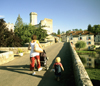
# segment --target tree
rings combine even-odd
[[[63,30],[61,34],[64,34],[65,32]]]
[[[86,43],[83,41],[78,41],[75,45],[77,49],[78,47],[80,51],[81,48],[85,48],[86,47]]]
[[[73,29],[73,31],[78,31],[78,29]]]
[[[56,36],[56,33],[54,32],[51,34]]]
[[[93,33],[100,33],[100,25],[94,25],[92,28],[90,24],[89,23],[88,27],[88,31],[92,32]]]
[[[79,29],[79,31],[82,31],[82,29]]]
[[[21,42],[22,40],[18,37],[11,31],[8,31],[8,28],[7,28],[4,20],[2,19],[0,19],[0,41],[1,39],[0,43],[0,47],[15,47],[19,46],[17,47],[21,46]]]
[[[60,35],[60,30],[59,28],[57,34]]]
[[[19,14],[15,23],[15,28],[21,28],[19,27],[23,26],[23,22],[21,16],[20,18],[20,14]]]
[[[68,30],[68,31],[65,32],[67,33],[72,32],[70,31],[72,30]]]
[[[43,29],[41,29],[42,28],[42,26],[38,26],[38,27],[36,27],[30,24],[29,25],[23,25],[24,26],[16,29],[15,29],[15,34],[17,35],[24,41],[22,41],[22,45],[24,45],[24,43],[26,43],[31,41],[31,38],[34,33],[34,35],[37,35],[37,38],[40,41],[43,40],[44,38],[46,38],[47,35],[47,31]],[[45,27],[43,26],[43,27]]]
[[[88,26],[88,31],[92,31],[92,28],[90,24]]]

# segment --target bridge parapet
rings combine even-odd
[[[78,55],[72,46],[70,42],[70,51],[71,49],[73,63],[74,73],[75,78],[76,86],[93,86],[93,85],[86,71],[84,66],[81,61]]]
[[[11,51],[7,51],[9,52],[0,53],[0,65],[8,62],[14,59],[13,52]]]

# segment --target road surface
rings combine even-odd
[[[39,72],[38,71],[34,71],[36,72],[36,75],[32,76],[31,73],[31,71],[29,69],[29,54],[26,54],[22,57],[15,57],[15,59],[14,60],[2,65],[0,65],[0,86],[75,86],[73,71],[71,56],[68,43],[64,43],[62,42],[60,43],[56,43],[52,45],[45,48],[46,53],[49,58],[48,62],[49,70],[47,71],[43,70]],[[64,67],[65,71],[63,72],[62,73],[61,80],[59,82],[55,80],[54,72],[49,71],[51,70],[54,63],[55,59],[57,56],[61,57],[61,61]]]

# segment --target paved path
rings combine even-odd
[[[31,71],[29,71],[29,54],[26,54],[22,57],[18,57],[14,59],[14,60],[10,62],[0,66],[0,86],[75,86],[73,71],[71,57],[69,50],[69,45],[66,43],[58,43],[54,44],[45,48],[46,52],[47,52],[47,56],[49,57],[48,63],[49,67],[49,70],[47,71],[39,71],[41,72],[36,71],[36,75],[34,76],[31,75]],[[61,81],[57,82],[54,78],[54,72],[50,72],[50,70],[52,67],[54,63],[55,57],[58,57],[56,56],[60,56],[62,61],[61,61],[64,67],[65,71],[63,72],[62,73]]]

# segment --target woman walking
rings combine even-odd
[[[30,70],[32,71],[32,75],[37,74],[34,72],[35,62],[35,58],[37,61],[37,65],[38,71],[41,71],[42,70],[40,62],[40,58],[39,54],[41,51],[36,52],[35,53],[34,48],[36,42],[38,44],[40,48],[42,48],[38,41],[37,40],[36,41],[37,37],[38,36],[34,35],[32,36],[32,40],[29,44],[28,49],[31,50],[30,55]]]

